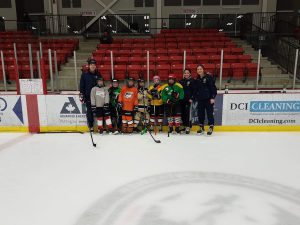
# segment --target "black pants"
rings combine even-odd
[[[122,110],[118,108],[111,105],[110,106],[110,114],[112,121],[113,125],[115,128],[119,128],[120,130],[122,123]]]
[[[91,103],[92,102],[88,101],[86,103],[86,110],[87,108],[86,113],[87,121],[89,128],[92,128],[93,126],[94,121],[93,114],[91,107]]]
[[[213,126],[214,124],[214,104],[212,104],[210,103],[210,99],[205,99],[207,100],[198,100],[198,107],[197,105],[198,113],[199,125],[204,125],[205,116],[205,112],[206,112],[208,123],[208,125]]]
[[[166,104],[165,106],[166,116],[169,117],[181,117],[181,106],[179,102],[175,102],[177,103],[170,104]]]
[[[150,116],[153,117],[163,117],[164,109],[163,105],[159,105],[157,106],[151,105],[150,108]]]
[[[190,118],[190,111],[191,103],[187,101],[181,101],[180,103],[181,107],[182,119],[183,126],[187,127],[191,127]]]

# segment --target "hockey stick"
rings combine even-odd
[[[92,140],[93,147],[96,147],[96,144],[94,143],[92,131],[90,129],[91,142]]]
[[[147,130],[155,143],[161,143],[161,141],[157,139],[154,138],[152,134],[151,129],[150,131],[147,127]]]

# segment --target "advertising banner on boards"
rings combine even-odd
[[[248,125],[265,126],[288,125],[300,125],[300,94],[226,94],[223,98],[223,118],[222,125]]]

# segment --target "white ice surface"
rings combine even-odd
[[[98,148],[91,147],[89,134],[41,134],[37,135],[23,134],[0,134],[0,225],[71,225],[78,224],[82,215],[86,212],[102,197],[129,183],[146,177],[174,172],[213,172],[232,175],[238,175],[280,184],[296,190],[300,190],[300,133],[216,133],[212,137],[192,135],[172,135],[168,138],[165,134],[156,135],[162,141],[161,145],[154,143],[148,134],[144,135],[94,136]],[[278,205],[283,207],[285,211],[291,214],[290,218],[281,218],[293,225],[300,221],[300,206],[298,202],[293,202],[267,193],[236,186],[222,186],[215,183],[180,184],[176,186],[163,187],[140,197],[120,213],[114,224],[142,225],[140,218],[161,217],[155,221],[156,225],[194,225],[198,224],[211,225],[253,224],[270,225],[281,225],[271,205]],[[229,209],[216,211],[213,220],[210,214],[219,198]],[[226,204],[227,199],[233,199],[234,204]],[[208,213],[199,217],[197,213],[208,211]],[[209,203],[214,198],[214,204]],[[299,201],[300,196],[294,198]],[[104,224],[100,220],[97,224]],[[148,220],[145,225],[150,225]],[[174,193],[174,198],[170,197]]]

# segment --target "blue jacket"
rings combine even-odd
[[[80,85],[80,93],[83,94],[84,100],[86,101],[90,101],[90,94],[93,87],[96,86],[97,82],[96,82],[98,77],[102,77],[100,73],[98,72],[93,73],[89,72],[88,72],[81,74]]]
[[[180,80],[180,84],[183,86],[184,92],[184,97],[183,101],[189,101],[192,97],[193,91],[194,79],[192,78],[187,79],[183,78],[185,79]]]
[[[217,87],[216,89],[214,78],[210,75],[209,74],[205,74],[202,78],[199,76],[194,80],[193,87],[193,92],[192,99],[195,100],[204,100],[213,99],[216,97],[217,93]]]

